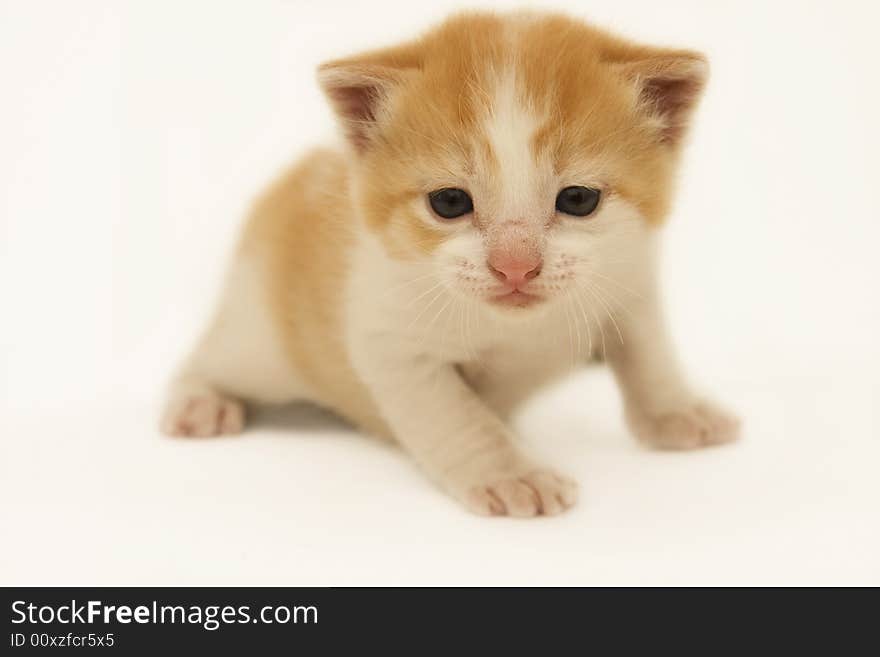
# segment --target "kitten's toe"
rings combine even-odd
[[[464,497],[465,504],[473,511],[482,515],[507,515],[517,517],[532,517],[542,515],[557,515],[572,506],[577,501],[577,484],[571,480],[548,470],[534,470],[526,474],[499,478],[490,483],[470,487]]]
[[[628,414],[631,427],[638,438],[648,445],[659,449],[682,450],[722,444],[732,442],[739,438],[740,430],[740,422],[735,416],[707,402],[698,400],[684,403],[678,408],[651,414],[635,411]]]
[[[201,395],[183,396],[170,402],[162,419],[161,430],[168,435],[179,437],[209,437],[227,434],[236,434],[242,432],[245,416],[243,404],[236,400],[217,395]]]

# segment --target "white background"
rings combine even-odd
[[[604,371],[591,372],[564,383],[525,408],[517,425],[524,439],[583,484],[580,505],[563,517],[530,521],[472,518],[433,488],[398,450],[376,444],[307,409],[270,413],[242,437],[188,442],[161,437],[155,429],[163,381],[205,319],[246,206],[265,182],[306,147],[332,137],[333,123],[313,79],[319,61],[408,37],[463,3],[421,2],[152,2],[4,0],[0,4],[0,147],[2,406],[0,410],[0,584],[880,584],[880,479],[878,253],[880,243],[877,8],[870,2],[611,0],[570,3],[572,12],[647,41],[700,48],[712,58],[713,78],[693,133],[678,204],[667,230],[665,272],[672,324],[693,375],[745,418],[745,439],[736,446],[686,454],[653,453],[639,448],[623,429],[616,392]]]

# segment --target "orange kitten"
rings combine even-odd
[[[318,77],[341,122],[348,149],[313,151],[272,187],[254,207],[215,319],[174,382],[162,426],[173,435],[206,436],[242,430],[244,400],[274,403],[303,398],[331,408],[370,432],[396,439],[442,488],[476,513],[527,516],[558,513],[576,502],[576,483],[522,452],[504,418],[534,390],[570,370],[572,363],[604,358],[611,365],[623,393],[628,422],[639,439],[661,448],[691,448],[734,440],[737,421],[702,399],[684,380],[666,332],[655,282],[657,229],[668,209],[684,133],[707,76],[707,62],[699,53],[636,45],[564,16],[468,14],[454,17],[415,41],[322,65]]]

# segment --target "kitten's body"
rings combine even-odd
[[[241,429],[244,400],[273,403],[305,398],[335,410],[369,432],[398,440],[440,485],[476,512],[524,515],[559,512],[575,501],[574,483],[536,463],[518,449],[503,419],[535,389],[598,355],[608,359],[620,381],[631,425],[643,440],[665,447],[691,447],[733,439],[736,423],[698,399],[683,380],[665,334],[655,285],[656,225],[665,212],[681,117],[642,116],[629,108],[625,71],[606,75],[604,59],[662,57],[664,81],[677,71],[667,60],[685,58],[684,75],[693,74],[693,54],[637,48],[564,18],[470,16],[454,20],[419,42],[325,67],[322,82],[346,125],[352,151],[316,150],[274,185],[256,205],[236,257],[216,319],[174,383],[164,423],[169,434],[208,435]],[[573,222],[546,209],[547,194],[586,179],[604,187],[602,206],[588,221]],[[474,198],[473,220],[440,221],[425,207],[424,192],[449,186],[466,187]],[[538,257],[524,302],[500,302],[508,294],[486,297],[499,285],[493,263],[519,259]],[[597,98],[582,109],[580,95],[565,91],[573,75],[592,81]],[[599,59],[568,64],[548,44],[569,38],[577,56]],[[556,84],[548,85],[532,60],[556,56]],[[451,71],[468,82],[446,90]],[[594,117],[570,133],[569,117],[586,118]],[[432,104],[425,99],[432,93],[446,93]],[[581,37],[592,39],[583,55]]]

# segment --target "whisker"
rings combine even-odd
[[[570,350],[569,349],[570,357],[570,367],[573,371],[574,367],[573,344],[573,337],[571,325],[571,319],[569,309],[570,299],[565,295],[563,307],[566,315],[566,323],[568,330]]]
[[[442,314],[450,305],[455,299],[454,295],[450,295],[447,301],[439,310],[432,319],[426,326],[424,331],[426,337],[429,331]]]
[[[442,297],[444,290],[440,289],[431,299],[429,303],[423,307],[421,311],[414,318],[407,328],[407,332],[411,331],[418,322],[418,321],[422,316],[438,299]]]
[[[587,317],[582,301],[578,295],[573,295],[576,302],[577,302],[588,333],[588,348],[589,356],[592,360],[593,354],[593,346],[591,330],[589,319]]]
[[[577,349],[576,353],[577,359],[580,359],[582,353],[581,348],[581,338],[580,325],[576,317],[573,317],[573,322],[576,333],[577,343]],[[573,303],[571,303],[573,316],[575,313],[575,309]],[[569,298],[570,298],[574,295],[568,294]]]
[[[443,285],[443,281],[439,280],[436,284],[424,291],[419,295],[409,301],[406,306],[408,308],[438,288]]]
[[[471,311],[474,305],[474,301],[472,299],[468,299],[466,305],[466,321],[467,343],[467,349],[471,352],[471,357],[474,361],[478,360],[478,355],[473,337],[473,328],[471,322],[471,318],[472,314]]]
[[[592,276],[597,276],[615,285],[622,290],[632,295],[638,299],[644,300],[644,296],[626,286],[625,286],[614,279],[596,270],[591,270],[587,273]]]
[[[628,316],[632,316],[632,312],[626,303],[625,305],[612,291],[601,285],[597,281],[593,281],[592,283],[601,295],[610,302],[611,307],[617,311],[621,311]]]
[[[606,346],[606,342],[603,325],[598,316],[592,304],[588,304],[588,307],[595,321],[600,332],[603,356],[603,360],[605,360],[607,355]],[[595,297],[589,289],[582,287],[583,290],[590,294],[591,298],[595,299]]]
[[[624,344],[622,333],[610,307],[607,303],[602,295],[598,286],[592,283],[588,283],[594,292],[596,297],[605,310],[608,317],[613,324],[619,337],[621,344]]]
[[[387,296],[408,286],[421,281],[435,277],[437,274],[433,272],[429,272],[429,273],[421,275],[392,286],[383,292],[383,296]]]

